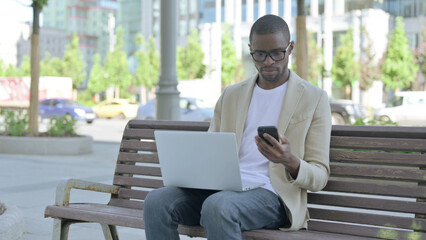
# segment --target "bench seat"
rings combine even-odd
[[[68,206],[48,206],[46,209],[46,216],[53,216],[65,219],[71,219],[83,222],[93,222],[111,225],[143,229],[144,227],[143,216],[143,210],[139,210],[94,203],[75,203]],[[351,236],[313,231],[307,231],[287,232],[284,234],[279,230],[270,230],[258,229],[260,230],[247,231],[243,233],[244,239],[270,240],[273,239],[287,239],[294,240],[301,239],[334,240],[348,239],[349,240],[362,240],[373,239],[375,238],[370,238]],[[199,226],[185,226],[181,225],[179,228],[179,232],[184,235],[200,237],[205,237],[204,229]]]

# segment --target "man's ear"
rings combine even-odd
[[[292,49],[293,51],[295,43],[296,42],[292,41],[291,40],[289,49],[288,52],[289,50],[289,55],[293,54],[292,53]]]

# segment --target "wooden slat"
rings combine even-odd
[[[161,177],[161,171],[159,167],[139,166],[129,165],[117,164],[116,167],[116,173],[121,174],[131,174],[138,175],[153,176],[157,176]]]
[[[354,182],[349,180],[335,179],[330,179],[327,184],[323,191],[331,191],[351,193],[370,194],[392,196],[398,197],[402,197],[423,198],[426,194],[426,187],[417,186],[399,185],[383,183],[374,183]]]
[[[144,225],[142,217],[142,211],[133,210],[133,212],[129,214],[125,214],[130,210],[121,208],[124,211],[120,213],[119,208],[112,206],[107,205],[103,205],[104,210],[100,209],[96,204],[83,204],[87,207],[83,207],[82,204],[73,204],[67,207],[61,206],[49,206],[46,208],[45,215],[46,217],[50,217],[64,219],[70,219],[88,222],[104,223],[105,224],[121,226],[137,228],[144,228]],[[114,214],[107,210],[110,208],[114,208],[117,209],[116,213]],[[135,212],[139,216],[134,216]]]
[[[382,164],[400,166],[409,166],[426,167],[426,154],[395,153],[383,152],[372,152],[350,151],[338,150],[330,149],[330,161],[333,162],[361,163],[372,164]]]
[[[408,239],[426,239],[426,234],[421,232],[403,231],[401,230],[372,227],[355,225],[343,224],[334,223],[330,222],[323,222],[314,220],[308,222],[308,230],[327,232],[334,233],[347,234],[356,236],[373,237],[387,239],[395,240]]]
[[[151,163],[159,163],[158,156],[157,152],[152,154],[136,153],[124,152],[120,152],[118,156],[118,162],[132,162]]]
[[[332,206],[346,207],[355,208],[386,211],[408,213],[426,214],[426,202],[417,202],[401,200],[395,200],[381,199],[360,197],[350,196],[345,196],[325,194],[312,193],[308,195],[309,203],[314,204]]]
[[[412,181],[417,182],[424,181],[426,178],[426,171],[417,169],[388,168],[382,168],[366,166],[356,166],[330,165],[331,176],[357,177],[368,178],[394,180]]]
[[[257,230],[245,231],[242,234],[242,239],[245,240],[314,240],[353,240],[373,240],[372,238],[368,238],[337,234],[332,233],[328,233],[313,231],[307,231],[303,230],[299,231],[290,231],[286,232],[278,230],[272,229],[255,229]],[[191,226],[179,225],[178,228],[179,233],[185,235],[192,237],[196,237],[207,238],[204,229],[200,226]]]
[[[154,129],[133,129],[127,128],[125,130],[124,129],[123,138],[130,139],[142,139],[153,140],[154,138]]]
[[[125,208],[137,209],[142,210],[143,208],[143,203],[142,201],[138,201],[123,199],[115,198],[111,198],[110,203],[109,201],[108,205]]]
[[[114,176],[114,182],[113,180],[114,185],[129,186],[141,187],[152,188],[159,188],[164,186],[162,181],[161,180],[142,178],[135,178],[123,176]]]
[[[335,136],[331,136],[331,140],[330,144],[331,148],[337,148],[360,149],[382,150],[393,151],[421,152],[426,151],[426,139],[401,139],[393,138],[395,139],[381,138],[377,138],[355,137]]]
[[[129,198],[143,200],[145,199],[149,192],[150,191],[137,190],[121,188],[118,195],[119,198]]]
[[[152,129],[175,130],[184,130],[203,131],[207,131],[208,128],[210,124],[209,122],[201,122],[181,121],[177,121],[157,120],[153,121],[147,120],[130,120],[127,126],[129,128],[139,128]]]
[[[312,231],[301,230],[297,231],[288,231],[284,232],[279,230],[263,229],[258,229],[250,231],[243,232],[243,239],[246,240],[272,240],[270,239],[277,240],[377,240],[377,238],[371,238],[355,236],[345,235],[341,234]]]
[[[352,223],[372,225],[379,226],[384,226],[388,227],[391,226],[397,228],[409,229],[425,231],[426,229],[426,219],[418,219],[403,217],[384,215],[365,213],[360,212],[333,210],[327,209],[309,208],[309,212],[311,219],[319,219],[333,221]]]
[[[141,151],[156,152],[157,150],[155,142],[145,142],[134,140],[122,140],[120,147],[120,151],[127,151],[131,150],[136,151]]]
[[[391,138],[405,138],[422,139],[426,139],[426,127],[411,127],[389,126],[362,126],[340,125],[333,125],[331,134],[334,136],[353,136],[368,137]]]

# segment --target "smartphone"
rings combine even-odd
[[[269,144],[272,145],[268,140],[263,137],[263,134],[266,133],[267,133],[273,137],[278,141],[279,141],[278,132],[277,128],[274,126],[259,126],[258,129],[258,135]]]

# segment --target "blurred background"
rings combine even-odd
[[[249,53],[248,38],[250,28],[254,21],[265,14],[275,14],[284,18],[289,24],[292,38],[297,44],[296,19],[298,15],[297,5],[301,1],[306,15],[307,71],[306,80],[324,89],[330,97],[333,124],[353,124],[426,126],[426,56],[426,2],[421,0],[181,0],[177,0],[176,39],[176,66],[181,113],[181,120],[210,121],[215,103],[225,86],[244,80],[256,72]],[[96,118],[155,119],[156,93],[161,64],[160,53],[160,0],[48,0],[40,12],[40,80],[39,85],[40,119],[69,114],[76,119],[96,124]],[[0,0],[0,109],[28,109],[31,78],[30,56],[33,21],[32,0]],[[291,57],[290,66],[293,71],[297,72],[295,53]]]

